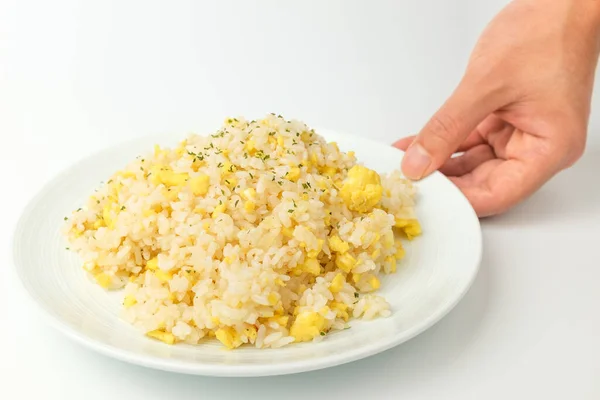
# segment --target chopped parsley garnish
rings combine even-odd
[[[65,216],[64,219],[64,221],[67,221],[68,219],[69,218]]]
[[[288,212],[288,213],[292,213],[295,211],[293,209],[289,209]]]
[[[219,162],[217,165],[218,168],[221,168],[223,165],[223,163]]]
[[[321,331],[320,334],[321,336],[325,336],[327,334],[325,332]]]
[[[358,292],[354,292],[354,296],[355,298],[359,298],[359,293]]]
[[[126,206],[122,206],[121,208],[121,212],[122,211],[126,210]]]
[[[254,177],[252,173],[250,172],[249,171],[249,175],[252,180]]]
[[[240,200],[239,199],[235,201],[235,203],[234,207],[238,207],[237,206]]]

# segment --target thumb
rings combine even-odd
[[[472,131],[489,115],[502,106],[498,95],[492,91],[484,91],[479,87],[463,82],[457,88],[452,95],[427,123],[416,137],[405,153],[402,163],[402,171],[407,178],[417,180],[427,176],[442,166],[451,156]]]

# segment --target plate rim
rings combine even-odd
[[[285,375],[320,370],[349,363],[376,355],[407,342],[429,329],[449,314],[462,300],[471,288],[475,279],[479,273],[483,252],[483,239],[480,221],[464,194],[446,177],[437,171],[421,181],[441,178],[451,184],[454,191],[467,206],[476,229],[473,230],[475,243],[470,243],[475,253],[473,271],[459,293],[451,302],[447,302],[419,324],[412,327],[402,335],[395,334],[386,342],[372,341],[356,349],[323,357],[282,363],[262,364],[259,369],[248,365],[231,364],[225,365],[216,365],[184,360],[173,360],[145,354],[138,354],[106,344],[77,331],[52,313],[51,309],[40,299],[24,278],[17,261],[19,239],[18,234],[24,231],[28,215],[41,201],[45,192],[70,171],[87,160],[115,148],[166,137],[166,133],[137,136],[126,140],[118,141],[91,152],[75,160],[52,176],[29,198],[16,223],[9,243],[12,259],[12,266],[19,280],[21,289],[25,291],[37,311],[50,326],[83,347],[117,360],[140,366],[164,371],[194,375],[222,377],[255,377]],[[378,146],[386,146],[382,142],[369,138],[338,130],[316,126],[312,128],[317,132],[333,133],[368,142]],[[267,349],[264,351],[275,351],[278,349]]]

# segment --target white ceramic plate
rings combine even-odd
[[[15,265],[23,285],[53,325],[72,339],[103,354],[143,366],[184,373],[219,376],[260,376],[293,373],[324,368],[367,357],[402,343],[429,328],[451,310],[465,294],[477,273],[482,249],[479,221],[468,203],[459,190],[440,174],[436,174],[418,183],[417,213],[423,228],[423,235],[407,245],[407,254],[396,274],[383,277],[381,292],[392,305],[392,317],[371,321],[351,321],[351,328],[328,335],[322,342],[295,344],[279,349],[240,348],[234,351],[226,351],[214,341],[196,346],[181,345],[171,346],[149,339],[118,317],[123,294],[109,294],[91,281],[85,274],[78,257],[65,249],[66,243],[60,233],[63,217],[80,206],[97,185],[136,156],[151,149],[155,142],[173,146],[180,138],[164,136],[143,138],[102,151],[72,166],[46,185],[27,207],[17,226],[13,244]],[[337,141],[342,151],[355,150],[359,161],[380,172],[386,172],[399,167],[402,153],[386,145],[355,137],[324,130],[316,130],[327,139]]]

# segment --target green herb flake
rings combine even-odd
[[[235,201],[235,203],[234,207],[238,207],[237,206],[240,200],[239,199]]]
[[[122,211],[126,210],[126,206],[122,206],[120,210]]]
[[[354,296],[355,298],[359,298],[359,293],[358,292],[354,292]]]
[[[325,332],[321,331],[320,334],[321,336],[325,336],[327,334]]]
[[[292,213],[295,211],[293,209],[289,209],[288,212],[288,213]]]
[[[69,218],[65,216],[64,219],[64,221],[67,221],[68,219]]]

